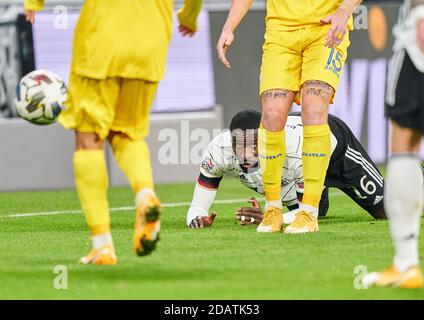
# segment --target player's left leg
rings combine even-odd
[[[302,156],[304,183],[304,192],[301,207],[296,219],[285,229],[285,233],[296,233],[313,232],[318,231],[318,220],[317,222],[319,204],[330,157],[330,130],[328,124],[328,106],[333,96],[334,92],[333,88],[325,82],[319,81],[306,81],[302,89],[302,120],[304,128],[303,133],[303,143]]]
[[[142,256],[150,253],[156,248],[156,244],[159,239],[160,224],[159,215],[161,210],[160,206],[160,202],[154,191],[153,176],[150,159],[150,152],[146,141],[142,138],[134,140],[126,135],[119,132],[111,132],[109,139],[117,163],[128,179],[135,196],[136,214],[135,230],[133,240],[136,254]]]
[[[325,217],[328,211],[330,206],[329,199],[329,188],[325,187],[324,188],[322,192],[320,201],[319,206],[319,213],[318,218],[322,218]],[[299,205],[297,204],[293,206],[289,206],[286,208],[290,211],[288,212],[283,214],[284,219],[284,223],[289,224],[293,222],[296,217],[296,216],[299,211]],[[297,198],[299,203],[303,202],[302,201],[303,194],[298,193]]]
[[[124,79],[121,88],[111,132],[109,135],[109,140],[117,163],[128,179],[133,191],[135,197],[136,215],[134,230],[133,243],[136,254],[140,256],[149,254],[154,250],[159,239],[160,225],[159,216],[161,212],[161,207],[160,202],[155,193],[149,148],[144,138],[148,135],[149,117],[150,110],[157,88],[158,83],[139,80]]]
[[[347,33],[339,46],[331,49],[324,46],[325,39],[329,26],[322,26],[313,28],[305,29],[305,47],[303,53],[302,75],[301,82],[302,86],[301,95],[303,131],[303,147],[302,154],[304,185],[304,192],[302,204],[296,219],[285,229],[285,233],[301,233],[318,231],[318,209],[327,169],[330,159],[331,146],[330,131],[328,123],[328,108],[334,97],[339,81],[340,76],[347,54],[347,48],[350,42]]]

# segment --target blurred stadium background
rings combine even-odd
[[[148,140],[151,150],[156,183],[192,182],[198,174],[198,163],[189,159],[190,148],[200,144],[204,149],[209,141],[200,141],[195,129],[206,129],[212,137],[213,130],[225,128],[237,111],[247,108],[259,109],[258,91],[266,0],[256,0],[252,9],[236,33],[236,41],[228,54],[234,68],[228,73],[216,58],[215,45],[230,6],[231,0],[204,0],[205,5],[199,19],[198,34],[192,39],[184,39],[175,31],[170,48],[166,76],[160,85],[152,111],[151,133]],[[47,69],[56,72],[66,80],[69,72],[73,31],[83,0],[47,0],[47,10],[39,14],[32,29],[24,20],[21,0],[0,0],[0,191],[66,188],[74,186],[72,165],[73,135],[57,124],[46,127],[37,127],[17,118],[14,103],[15,87],[21,76],[35,69]],[[386,161],[388,124],[384,117],[384,91],[387,65],[393,42],[392,31],[401,1],[364,1],[367,11],[363,10],[354,17],[360,27],[352,33],[348,61],[343,73],[335,104],[330,110],[348,123],[376,163],[382,164]],[[111,186],[126,185],[126,181],[114,162],[110,149],[107,154]],[[178,161],[171,162],[158,158],[161,152],[170,152],[166,144],[176,147]],[[170,131],[178,133],[171,139]],[[177,9],[182,1],[177,1]]]

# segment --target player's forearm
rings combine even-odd
[[[44,9],[44,6],[45,0],[24,0],[24,9],[26,10],[35,11],[39,11]]]
[[[241,21],[249,10],[254,0],[233,0],[231,6],[226,22],[223,28],[223,30],[229,31],[230,32],[234,32],[236,28],[237,28]]]
[[[181,8],[178,12],[178,18],[181,24],[195,31],[197,30],[197,18],[201,9],[203,0],[185,0],[182,7]]]
[[[339,8],[340,8],[347,12],[349,16],[353,14],[354,10],[361,4],[363,0],[344,0],[340,6]]]
[[[192,220],[198,216],[208,216],[210,207],[211,207],[216,195],[216,189],[207,189],[201,186],[197,183],[194,190],[192,202],[187,214],[186,222],[188,227]]]

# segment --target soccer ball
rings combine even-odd
[[[15,102],[18,113],[22,118],[34,124],[41,125],[45,125],[53,123],[56,121],[58,116],[64,107],[64,103],[66,98],[67,90],[65,83],[58,75],[50,71],[44,70],[36,70],[25,75],[17,85]]]

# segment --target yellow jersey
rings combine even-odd
[[[173,0],[86,0],[83,6],[74,32],[73,53],[71,71],[78,75],[96,79],[104,79],[110,77],[117,77],[146,80],[155,82],[161,80],[164,75],[168,49],[172,32]],[[203,0],[185,0],[182,8],[178,14],[180,22],[186,26],[196,30],[196,20]],[[45,0],[25,0],[25,9],[32,10],[42,10]]]
[[[343,0],[267,0],[266,29],[271,31],[289,31],[312,26],[321,25],[320,20],[333,13],[334,13],[341,4]],[[353,29],[352,17],[350,17],[348,26],[349,30]]]

